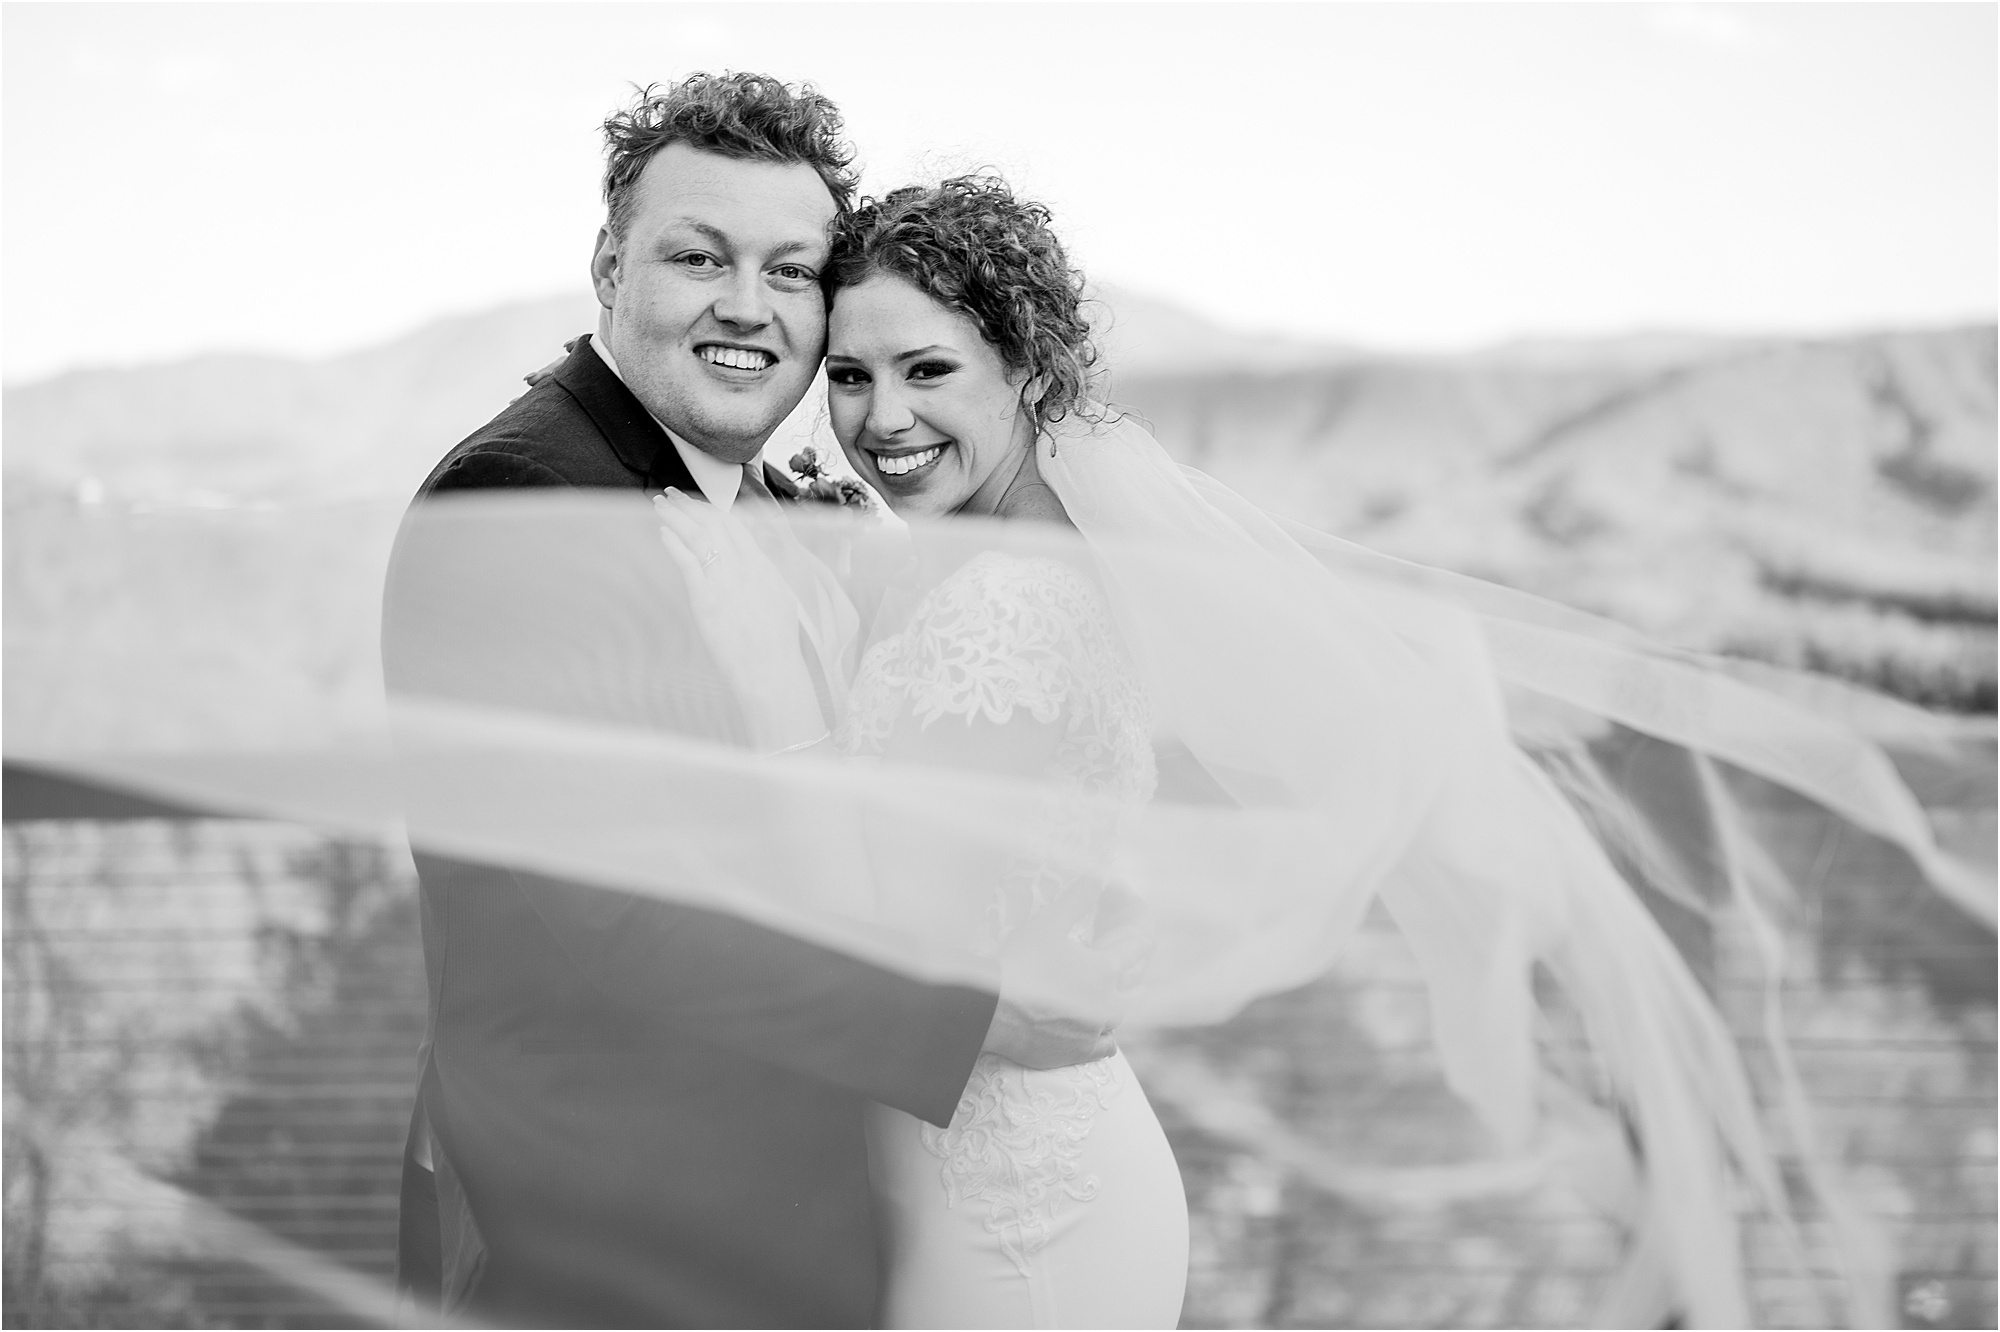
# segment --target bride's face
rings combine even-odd
[[[971,320],[944,307],[902,278],[878,274],[837,294],[830,316],[826,366],[832,427],[851,465],[900,515],[991,514],[1021,466],[1034,437],[1033,417],[1021,407],[1023,375],[1009,373],[1004,361]]]

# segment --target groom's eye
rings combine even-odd
[[[818,286],[818,274],[813,270],[802,265],[786,264],[777,266],[769,270],[769,280],[774,289],[790,294],[802,294],[816,291]]]
[[[678,261],[685,266],[699,270],[718,266],[718,261],[711,255],[699,252],[692,252],[678,256]]]

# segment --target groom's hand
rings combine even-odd
[[[1099,904],[1094,887],[1082,883],[1025,922],[1008,938],[1000,957],[1000,997],[983,1049],[1029,1068],[1053,1068],[1103,1059],[1116,1052],[1115,1030],[1123,1015],[1123,990],[1129,987],[1133,962],[1129,949],[1080,943],[1072,935]]]

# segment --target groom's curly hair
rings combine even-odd
[[[794,87],[770,76],[727,71],[723,74],[695,73],[665,89],[653,84],[637,91],[633,104],[603,122],[607,156],[604,189],[610,230],[622,238],[630,219],[636,183],[652,155],[677,142],[734,159],[804,164],[813,168],[828,188],[841,214],[850,210],[858,184],[853,147],[842,138],[844,123],[835,104],[807,83]]]
[[[983,173],[950,178],[937,185],[900,188],[879,199],[869,198],[837,222],[825,282],[829,298],[879,272],[905,279],[945,308],[970,319],[1011,371],[1024,371],[1041,382],[1041,397],[1030,406],[1040,427],[1087,409],[1091,371],[1098,355],[1083,309],[1085,283],[1052,230],[1050,209],[1039,203],[1018,198],[1002,177]]]

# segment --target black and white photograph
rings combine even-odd
[[[8,2],[0,6],[0,393],[4,561],[4,1311],[18,1328],[1990,1328],[1996,1326],[1996,316],[2000,316],[2000,3],[614,2]]]

